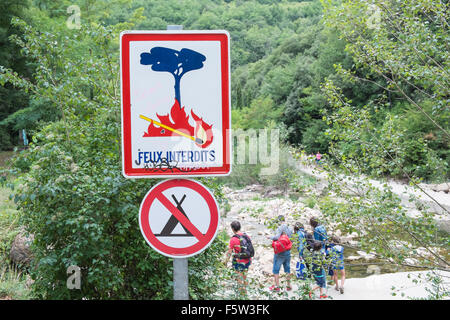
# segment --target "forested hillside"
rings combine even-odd
[[[447,17],[445,11],[434,11],[430,6],[430,13],[413,29],[398,30],[393,41],[403,44],[421,48],[417,44],[426,41],[419,33],[428,32],[434,36],[433,45],[437,47],[430,50],[429,56],[408,61],[408,70],[392,70],[393,78],[399,77],[395,84],[382,74],[369,69],[373,61],[360,61],[354,56],[360,53],[348,49],[355,45],[355,35],[348,36],[357,26],[324,14],[324,4],[319,1],[282,1],[270,0],[248,1],[177,0],[159,1],[79,1],[81,24],[116,26],[115,30],[124,29],[130,19],[134,21],[133,29],[150,30],[164,30],[168,24],[181,24],[186,29],[224,29],[230,32],[232,39],[232,103],[234,128],[252,128],[275,127],[282,129],[284,139],[287,143],[305,148],[306,152],[328,152],[332,143],[338,150],[361,160],[369,173],[405,177],[404,171],[397,169],[400,165],[409,173],[430,180],[449,175],[449,136],[445,132],[449,126],[448,95],[448,43],[442,32],[447,32],[447,25],[439,23]],[[11,17],[20,16],[31,25],[39,26],[40,33],[59,31],[52,36],[57,40],[75,36],[82,31],[67,29],[69,1],[29,1],[4,3],[2,42],[8,50],[3,50],[3,66],[15,70],[23,77],[29,77],[37,62],[30,56],[27,60],[17,45],[8,40],[9,35],[20,34],[19,28],[11,24]],[[2,92],[0,131],[2,135],[1,149],[5,150],[19,144],[17,132],[21,129],[34,130],[62,115],[58,108],[51,107],[52,102],[27,94],[5,83]],[[358,140],[351,138],[341,142],[329,131],[334,129],[329,119],[337,113],[327,96],[327,90],[322,87],[327,79],[338,87],[356,110],[368,110],[370,125],[387,144],[384,148],[394,150],[401,163],[392,164],[392,159],[384,158],[381,171],[378,165],[364,161],[380,151],[370,147],[361,150],[361,143],[370,146],[374,138],[360,132]],[[365,27],[367,39],[375,48],[388,49],[377,44],[391,27],[388,19],[382,29]],[[434,77],[438,85],[421,81],[433,71],[427,69],[430,61],[438,64],[443,71],[440,78]],[[81,47],[71,52],[72,56],[95,54],[96,48]],[[405,14],[399,24],[408,23],[407,5],[395,5],[391,8]],[[111,59],[116,62],[118,52],[111,47]],[[370,6],[365,8],[367,16],[376,14]],[[343,76],[343,70],[354,75],[353,79]],[[384,55],[378,63],[388,63]],[[438,171],[430,169],[433,165],[439,167]],[[325,4],[329,14],[331,5]],[[396,133],[389,131],[394,126]]]

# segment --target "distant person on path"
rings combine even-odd
[[[323,268],[324,262],[324,252],[322,248],[322,243],[316,240],[313,245],[312,261],[311,268],[313,276],[317,286],[312,289],[310,293],[310,299],[312,296],[312,292],[318,289],[320,290],[320,299],[329,297],[322,291],[326,288],[326,275],[324,267]]]
[[[287,289],[288,291],[292,289],[290,282],[290,267],[291,253],[290,249],[279,253],[274,253],[273,265],[274,285],[269,288],[272,291],[280,291],[279,280],[279,274],[282,264],[284,270],[287,275],[287,280],[288,284]],[[281,239],[284,234],[287,238],[291,238],[292,234],[292,231],[285,222],[284,216],[278,216],[278,221],[280,225],[277,229],[274,236],[268,236],[268,239],[274,241],[283,240]]]
[[[231,255],[233,255],[232,263],[232,267],[236,272],[238,278],[237,280],[240,287],[241,294],[246,294],[246,289],[247,283],[246,279],[248,270],[251,263],[251,258],[245,251],[243,247],[247,247],[249,242],[253,251],[253,247],[251,244],[251,239],[245,233],[241,232],[241,225],[239,221],[232,221],[231,226],[232,232],[234,233],[230,240],[229,247],[226,257],[225,263],[227,264]]]
[[[336,236],[331,237],[331,242],[328,246],[328,255],[331,259],[330,267],[333,272],[332,279],[335,283],[335,290],[339,291],[342,295],[344,292],[345,273],[344,260],[344,247],[340,243],[340,239]],[[341,276],[341,286],[338,285],[338,270],[340,270]]]
[[[320,241],[322,244],[322,248],[325,249],[325,246],[328,240],[328,238],[326,230],[324,226],[320,224],[319,223],[317,219],[313,217],[313,218],[310,219],[310,224],[313,229],[313,234],[314,238],[316,241]]]
[[[319,165],[322,157],[323,156],[319,153],[321,152],[316,152],[315,159],[316,164]]]

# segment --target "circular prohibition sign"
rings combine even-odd
[[[189,179],[171,179],[160,182],[150,189],[142,201],[139,212],[139,223],[141,232],[148,244],[155,250],[163,255],[174,258],[190,257],[200,253],[210,245],[217,234],[219,222],[219,211],[217,203],[210,190],[200,183]],[[175,225],[179,225],[178,230],[184,230],[183,234],[175,234]],[[178,198],[174,194],[178,194]]]

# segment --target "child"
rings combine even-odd
[[[328,251],[331,258],[331,267],[333,271],[332,279],[335,283],[335,290],[340,292],[342,295],[344,292],[345,270],[344,263],[344,247],[340,245],[340,239],[336,236],[331,237],[331,243],[329,244]],[[341,285],[339,288],[338,281],[338,268],[341,273]]]
[[[303,226],[300,222],[297,222],[294,227],[294,231],[298,237],[298,243],[299,261],[297,264],[296,272],[297,271],[297,277],[298,277],[303,280],[305,279],[305,271],[306,265],[304,257],[304,250],[307,243],[306,240],[306,233]]]
[[[306,233],[302,224],[298,222],[297,222],[294,227],[294,231],[297,235],[298,237],[298,245],[299,257],[302,261],[303,259],[303,255],[306,243]]]
[[[314,287],[310,293],[310,298],[314,290],[320,289],[320,299],[325,298],[329,297],[323,293],[323,289],[326,288],[326,278],[325,269],[323,268],[324,260],[324,253],[322,249],[322,243],[316,240],[313,245],[312,264],[312,272],[317,285],[318,286]]]

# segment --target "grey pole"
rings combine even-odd
[[[188,258],[173,258],[173,276],[174,296],[174,300],[189,300],[188,285]]]
[[[173,295],[174,300],[189,300],[188,283],[188,258],[173,258],[173,277],[174,297]],[[168,25],[166,30],[182,30],[184,26],[180,25]]]

